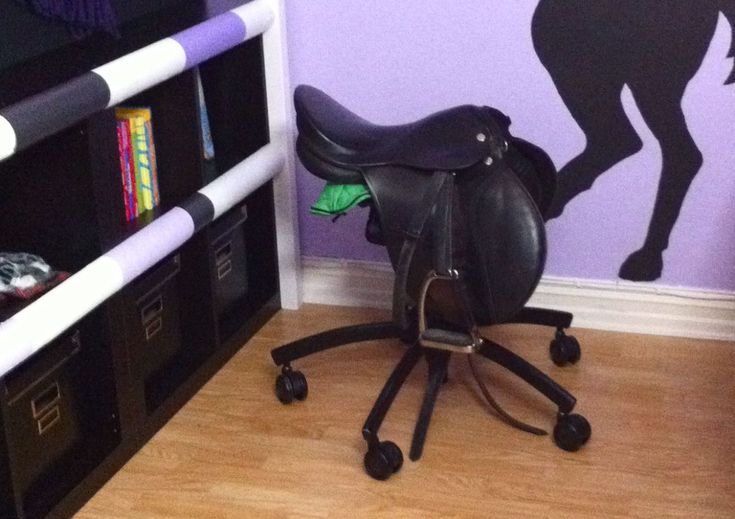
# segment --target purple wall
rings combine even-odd
[[[388,1],[312,0],[305,2],[287,2],[291,84],[308,83],[322,89],[364,117],[380,124],[404,123],[451,105],[466,103],[494,105],[513,119],[512,132],[546,148],[559,168],[585,148],[585,138],[564,104],[532,47],[530,23],[536,3],[493,0],[469,0],[453,3],[437,0]],[[688,194],[664,258],[665,268],[659,284],[735,291],[735,86],[722,86],[733,65],[726,57],[730,42],[730,26],[721,15],[713,41],[699,71],[686,90],[683,105],[690,132],[704,156],[704,164]],[[628,89],[622,93],[625,110],[644,143],[643,150],[603,174],[592,189],[572,201],[562,216],[548,224],[550,250],[546,273],[550,275],[615,281],[620,263],[643,242],[651,212],[661,165],[660,146],[645,124]],[[332,224],[329,220],[308,215],[308,208],[320,191],[322,182],[299,166],[298,182],[303,255],[388,261],[382,249],[367,243],[362,237],[366,211],[360,209]]]

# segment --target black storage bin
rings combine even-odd
[[[107,349],[99,331],[89,330],[90,326],[99,329],[99,321],[93,318],[87,320],[45,347],[6,376],[1,383],[4,391],[3,420],[7,442],[8,456],[15,491],[21,496],[25,517],[42,517],[72,488],[88,474],[119,442],[119,423]],[[89,365],[96,361],[93,369]]]
[[[176,377],[176,369],[172,367],[181,351],[182,341],[179,290],[180,256],[177,254],[164,260],[133,284],[129,291],[129,304],[126,330],[128,348],[135,378],[144,385],[146,404],[149,413],[155,409],[167,395],[162,394],[161,386],[169,387],[176,385],[169,380]]]
[[[6,414],[7,427],[12,437],[11,449],[19,462],[13,464],[15,485],[23,493],[59,458],[67,452],[79,441],[81,436],[78,382],[80,375],[79,353],[81,348],[80,334],[76,332],[63,338],[49,348],[48,353],[35,360],[32,365],[17,372],[4,383],[8,398]]]
[[[137,372],[145,379],[158,372],[177,354],[181,347],[181,335],[179,305],[177,286],[177,276],[180,270],[179,256],[175,255],[156,267],[135,284],[132,290],[135,303],[135,317],[129,328],[131,357]]]
[[[210,234],[212,238],[210,245],[210,263],[215,309],[219,331],[220,342],[224,343],[241,328],[247,317],[247,310],[245,302],[248,292],[248,276],[247,253],[244,226],[248,216],[246,204],[242,204],[224,215],[212,224]]]

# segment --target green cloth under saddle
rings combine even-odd
[[[349,210],[361,203],[371,198],[371,196],[365,184],[336,184],[327,182],[318,199],[314,205],[310,209],[311,214],[322,216],[338,216],[344,214]]]

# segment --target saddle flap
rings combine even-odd
[[[514,172],[502,160],[489,167],[483,164],[457,174],[452,232],[454,266],[461,269],[465,277],[475,319],[482,324],[498,323],[513,317],[529,299],[542,274],[546,256],[546,244],[544,224],[535,202]],[[408,168],[391,166],[366,169],[365,175],[386,239],[386,246],[394,268],[398,267],[400,253],[414,214],[419,212],[429,186],[429,178],[425,173]],[[406,287],[408,297],[416,301],[427,272],[435,269],[432,230],[434,226],[428,225],[419,240],[409,269]],[[454,322],[459,315],[453,295],[438,284],[429,294],[429,312]]]
[[[501,163],[491,173],[471,178],[459,185],[464,224],[468,237],[466,245],[467,262],[466,273],[468,280],[469,293],[477,300],[473,306],[476,320],[483,324],[499,323],[508,320],[522,308],[531,296],[542,275],[546,258],[546,238],[543,220],[533,199],[512,170]]]
[[[510,146],[505,158],[531,195],[535,202],[542,216],[544,216],[550,205],[556,189],[557,172],[553,162],[546,152],[537,146],[520,138],[510,137]]]

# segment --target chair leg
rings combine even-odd
[[[566,335],[565,330],[571,326],[573,315],[567,312],[549,309],[526,307],[506,323],[529,324],[542,325],[556,328],[556,333],[554,339],[550,342],[549,347],[550,356],[554,363],[560,366],[577,363],[580,359],[581,355],[581,349],[578,341],[574,336]]]
[[[570,327],[573,319],[573,314],[567,312],[549,309],[529,307],[525,307],[506,323],[530,324],[534,324],[553,327],[558,330],[565,329]]]
[[[425,353],[429,366],[428,381],[421,409],[416,424],[412,441],[409,457],[412,461],[416,461],[421,457],[428,429],[435,404],[441,385],[445,382],[450,356],[450,352],[437,350],[427,350]]]
[[[423,353],[423,348],[415,344],[406,351],[386,382],[363,426],[362,433],[370,448],[379,443],[377,433],[388,411],[398,392]]]
[[[566,414],[572,411],[576,403],[576,399],[567,391],[545,374],[519,356],[502,346],[484,338],[482,344],[477,350],[477,353],[502,366],[518,376],[528,383],[557,405],[560,413]]]
[[[337,328],[306,337],[272,350],[271,355],[275,365],[287,365],[292,361],[316,353],[340,346],[358,342],[394,338],[402,338],[404,334],[401,329],[391,321],[383,322],[362,324]]]

